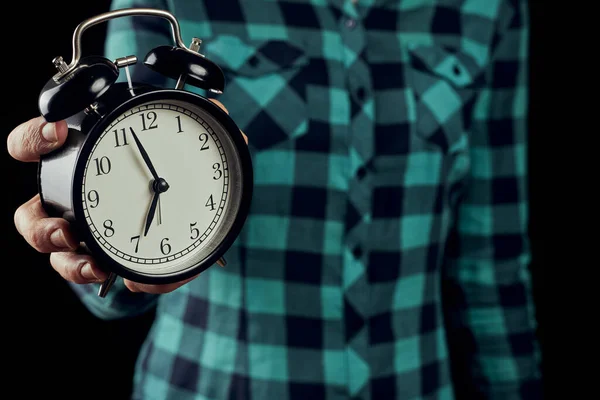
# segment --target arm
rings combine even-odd
[[[143,59],[149,50],[159,45],[170,44],[173,40],[168,22],[156,17],[144,17],[137,16],[114,19],[108,22],[105,45],[105,56],[112,60],[122,56],[135,55],[139,58],[138,64],[132,68],[132,80],[161,86],[166,81],[159,75],[154,73],[142,64]],[[111,319],[122,318],[141,314],[153,308],[160,294],[142,293],[133,293],[125,285],[122,279],[118,278],[104,299],[97,296],[99,284],[78,284],[69,282],[69,284],[87,308],[96,316],[103,319]],[[114,0],[110,9],[117,9],[133,7],[147,7],[163,9],[167,9],[165,2],[161,0]],[[120,80],[125,80],[125,74],[121,72]]]
[[[452,243],[445,271],[445,287],[446,313],[454,378],[459,398],[514,399],[537,399],[541,397],[539,348],[536,338],[536,326],[529,269],[530,253],[527,228],[528,221],[527,168],[528,33],[527,8],[526,1],[504,1],[507,10],[503,10],[489,66],[484,76],[488,85],[477,97],[474,108],[474,119],[470,128],[471,166],[468,186],[457,212]]]

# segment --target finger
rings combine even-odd
[[[224,111],[228,114],[230,114],[229,113],[225,106],[219,101],[215,99],[208,99],[210,100],[218,106]],[[242,131],[240,131],[246,143],[247,145],[248,143],[248,138],[244,132]]]
[[[214,99],[210,98],[212,99],[208,99],[211,101],[221,108],[222,110],[228,114],[229,114],[228,110],[227,109],[219,100]]]
[[[78,244],[70,230],[69,223],[65,219],[59,218],[49,218],[42,206],[39,195],[36,195],[17,209],[14,214],[14,223],[17,230],[33,248],[42,253],[47,253],[73,250],[77,248]]]
[[[50,255],[50,262],[53,268],[66,280],[77,284],[96,283],[100,283],[105,281],[108,275],[106,273],[96,266],[91,256],[83,254],[79,254],[74,252],[55,252]]]
[[[20,161],[30,162],[39,160],[41,154],[45,154],[61,146],[66,139],[68,131],[67,125],[65,121],[61,121],[54,123],[47,123],[43,117],[37,117],[21,124],[14,129],[9,135],[7,141],[7,146],[9,154],[14,158]]]
[[[139,283],[124,279],[124,284],[130,291],[135,292],[141,292],[153,294],[161,294],[168,293],[173,291],[196,278],[199,275],[197,275],[183,281],[170,284],[159,285],[145,284]]]

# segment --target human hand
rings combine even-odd
[[[68,221],[62,218],[49,217],[42,206],[39,194],[36,195],[16,209],[14,216],[14,221],[16,229],[37,252],[50,254],[50,264],[57,273],[66,280],[77,284],[100,283],[106,280],[108,274],[99,267],[92,256],[77,252],[80,244],[70,226]],[[24,162],[39,162],[40,156],[50,152],[62,146],[67,138],[68,129],[65,121],[47,123],[44,118],[40,116],[18,125],[9,135],[7,141],[7,148],[9,153],[14,159]],[[184,281],[170,284],[158,285],[143,284],[124,279],[125,286],[132,292],[161,293],[169,293],[195,278],[195,276]],[[227,113],[226,108],[218,100],[211,100]],[[244,140],[248,143],[247,136],[243,133]]]

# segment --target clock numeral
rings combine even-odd
[[[140,118],[141,116],[142,124],[142,131],[145,131],[150,129],[154,129],[158,127],[156,124],[157,114],[153,111],[151,111],[146,114],[147,113],[141,113]],[[149,123],[147,126],[147,121],[149,121]]]
[[[111,162],[109,158],[105,156],[104,156],[100,158],[94,158],[94,162],[95,162],[97,172],[96,174],[97,176],[107,174],[110,172],[111,168]]]
[[[195,228],[194,226],[198,224],[195,221],[194,223],[190,223],[190,232],[191,234],[190,239],[192,239],[193,240],[198,238],[200,234],[200,233],[199,229]]]
[[[217,163],[213,164],[213,169],[215,170],[215,174],[213,177],[214,180],[216,180],[220,179],[223,174],[223,171],[219,168],[221,167],[220,163]]]
[[[161,240],[160,247],[161,251],[163,254],[164,255],[168,255],[171,251],[171,247],[168,243],[169,239],[167,238],[165,238]]]
[[[127,129],[123,128],[119,130],[113,130],[114,135],[115,139],[115,147],[119,147],[126,146],[130,143],[127,142],[126,131],[126,130]]]
[[[177,121],[178,125],[178,129],[177,133],[182,133],[183,131],[182,129],[181,116],[177,115],[179,116],[176,116]]]
[[[208,199],[206,204],[205,205],[205,206],[210,208],[211,211],[214,211],[215,209],[215,203],[213,199],[213,195],[210,195],[209,199]]]
[[[87,198],[90,203],[90,205],[89,203],[90,208],[94,208],[98,206],[99,202],[99,195],[97,191],[96,190],[92,190],[88,192],[87,197]]]
[[[208,134],[206,133],[202,133],[199,135],[199,139],[202,144],[200,148],[200,150],[207,150],[209,149],[208,142]]]
[[[109,219],[104,221],[103,226],[105,228],[104,232],[104,236],[107,237],[111,237],[114,235],[115,231],[113,227],[113,223],[112,220]]]
[[[134,252],[136,253],[138,252],[140,237],[140,235],[136,235],[138,236],[131,237],[130,242],[130,243],[134,241],[134,240],[136,241],[135,246]]]

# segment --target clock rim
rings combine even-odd
[[[100,267],[127,279],[140,283],[151,284],[165,284],[178,282],[200,274],[215,264],[231,247],[240,234],[248,215],[253,192],[253,169],[250,151],[243,137],[239,128],[228,114],[207,98],[195,93],[174,89],[154,89],[131,98],[116,107],[104,116],[90,128],[87,138],[79,150],[71,184],[74,220],[77,231]],[[87,160],[95,143],[106,127],[124,112],[140,104],[161,100],[175,100],[187,102],[203,109],[216,120],[231,139],[240,160],[242,178],[239,205],[231,227],[224,237],[207,257],[182,272],[173,273],[164,275],[148,275],[138,272],[126,267],[109,256],[104,248],[97,243],[86,222],[81,195],[83,177]]]

